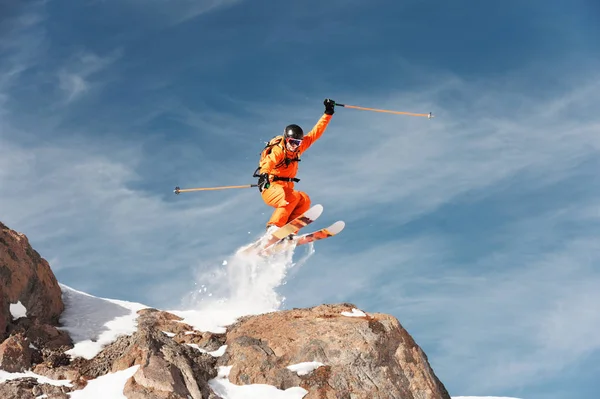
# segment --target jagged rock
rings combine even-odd
[[[0,369],[10,372],[21,372],[31,368],[33,354],[32,350],[29,346],[29,342],[25,336],[21,334],[17,334],[11,336],[0,344]]]
[[[440,399],[451,399],[446,390],[433,372],[424,353],[394,317],[383,314],[372,314],[361,317],[346,317],[341,312],[351,312],[354,306],[350,304],[323,305],[308,309],[298,309],[242,318],[227,330],[227,351],[219,360],[218,365],[233,365],[229,377],[230,381],[239,385],[263,383],[273,385],[281,389],[300,386],[310,391],[303,399],[365,398]],[[325,364],[307,375],[299,376],[285,367],[290,365],[315,361]]]
[[[80,371],[75,368],[68,366],[69,365],[54,366],[48,363],[39,363],[33,369],[33,373],[47,377],[53,380],[69,380],[73,387],[72,389],[81,389],[87,385],[87,380],[81,376]]]
[[[4,399],[35,399],[38,395],[33,394],[33,390],[37,385],[37,380],[33,378],[19,378],[21,379],[10,380],[0,384],[0,397]]]
[[[195,344],[207,351],[214,351],[224,344],[225,340],[225,334],[220,334],[209,332],[204,332],[194,331],[193,327],[187,324],[181,322],[182,318],[171,313],[155,310],[157,309],[143,309],[138,314],[154,313],[153,319],[155,324],[152,326],[157,330],[172,334],[176,334],[172,337],[177,343],[184,344]]]
[[[155,309],[145,309],[138,312],[138,329],[133,335],[120,337],[114,343],[104,348],[95,358],[88,360],[77,358],[70,367],[76,368],[85,378],[92,379],[110,372],[114,372],[126,369],[134,365],[140,365],[139,369],[125,385],[124,394],[130,399],[145,398],[168,399],[184,399],[217,398],[208,384],[209,379],[216,377],[217,373],[215,366],[216,359],[187,345],[181,345],[163,333],[165,327],[164,321],[176,316],[166,314]]]
[[[67,332],[60,330],[53,326],[48,324],[39,324],[37,320],[29,318],[20,318],[12,323],[8,330],[10,334],[21,333],[25,335],[34,346],[51,350],[58,349],[62,349],[64,351],[73,347],[73,343]]]
[[[5,399],[35,399],[45,394],[47,399],[69,399],[67,392],[69,392],[71,388],[65,387],[55,386],[47,384],[39,384],[37,380],[33,378],[19,378],[21,379],[10,380],[0,384],[0,398]]]
[[[73,389],[63,386],[55,386],[47,384],[39,384],[32,389],[32,393],[35,395],[36,399],[41,396],[46,395],[46,399],[68,399],[71,397],[67,394]]]
[[[196,344],[201,348],[205,350],[210,352],[215,351],[225,344],[226,336],[225,334],[221,334],[209,332],[193,332],[191,333],[187,332],[184,334],[178,334],[172,339],[181,344]]]
[[[0,341],[5,335],[6,327],[9,321],[9,305],[20,301],[27,310],[27,317],[35,317],[41,325],[45,323],[56,325],[64,307],[62,300],[60,287],[48,264],[30,245],[26,236],[10,229],[0,222],[0,296],[3,296],[0,300]]]

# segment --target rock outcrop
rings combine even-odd
[[[354,304],[323,305],[308,309],[297,309],[244,318],[228,328],[226,344],[228,350],[219,360],[219,365],[233,365],[229,377],[230,381],[236,384],[262,383],[276,386],[281,389],[299,386],[309,391],[304,399],[368,398],[437,399],[450,399],[448,393],[431,368],[425,354],[394,317],[382,314],[353,313]],[[324,365],[306,375],[298,375],[286,367],[307,362],[317,362]]]
[[[68,334],[57,325],[64,307],[61,297],[61,290],[47,262],[31,248],[26,237],[0,224],[0,369],[12,373],[30,371],[60,383],[52,385],[36,378],[27,377],[0,382],[0,399],[33,399],[44,395],[49,399],[69,399],[69,392],[85,388],[90,380],[127,369],[133,374],[124,385],[123,394],[130,399],[220,399],[213,389],[219,390],[222,385],[215,384],[219,366],[229,366],[228,380],[236,385],[267,384],[283,389],[302,387],[308,392],[303,399],[450,399],[443,385],[436,377],[428,362],[427,357],[395,317],[383,314],[366,314],[356,310],[353,304],[323,305],[307,309],[296,309],[240,318],[222,334],[197,331],[176,315],[155,309],[145,308],[137,312],[137,330],[130,335],[122,335],[92,358],[72,357],[65,352],[75,346]],[[9,305],[20,302],[26,307],[26,317],[12,319]]]
[[[9,306],[20,302],[26,309],[28,317],[36,319],[39,324],[47,324],[56,325],[59,317],[64,309],[64,305],[61,298],[61,289],[47,261],[42,258],[30,245],[26,236],[9,228],[0,222],[0,339],[4,338],[8,327],[11,321]]]
[[[153,309],[139,310],[138,329],[133,335],[120,338],[100,352],[95,358],[88,360],[78,358],[70,365],[64,368],[76,370],[85,380],[96,378],[109,372],[124,370],[135,365],[141,366],[125,386],[124,392],[127,398],[132,399],[154,398],[159,399],[202,399],[218,399],[208,385],[208,381],[216,376],[216,359],[197,344],[203,341],[203,334],[184,334],[193,331],[193,327],[180,322],[180,317]],[[194,343],[198,348],[187,345],[184,340],[188,343]]]
[[[42,351],[61,350],[73,345],[67,333],[56,328],[60,316],[64,308],[61,289],[49,265],[30,245],[26,236],[12,230],[0,222],[0,369],[11,372],[22,372],[30,369],[34,364],[43,360]],[[19,304],[25,314],[18,318],[13,318],[9,306]]]

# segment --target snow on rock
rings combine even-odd
[[[203,353],[206,353],[214,357],[218,357],[222,356],[225,352],[227,347],[227,345],[220,346],[217,350],[210,352],[200,347],[196,344],[192,344],[188,343],[185,345],[187,345]]]
[[[0,383],[11,380],[22,378],[33,378],[37,380],[39,384],[47,384],[57,386],[64,386],[71,387],[72,385],[69,380],[54,380],[41,375],[39,375],[30,371],[22,372],[11,373],[1,370],[0,371]]]
[[[113,373],[110,373],[89,381],[87,385],[84,389],[71,392],[69,395],[71,399],[104,399],[108,398],[113,399],[127,399],[123,393],[124,387],[128,379],[132,377],[138,369],[140,365],[136,365],[127,369]]]
[[[218,357],[222,356],[225,352],[227,348],[227,345],[222,345],[220,348],[214,351],[207,353],[214,357]]]
[[[352,312],[349,312],[345,311],[341,312],[342,315],[350,317],[366,317],[366,314],[358,309],[354,308],[353,307]]]
[[[23,304],[19,301],[18,302],[14,304],[10,304],[10,312],[13,319],[14,320],[21,318],[27,317],[27,310]]]
[[[64,353],[74,357],[82,357],[86,359],[91,359],[107,345],[115,341],[120,335],[132,335],[136,330],[137,311],[148,307],[138,303],[100,298],[76,290],[61,284],[65,309],[60,320],[63,326],[59,329],[67,331],[73,340],[74,348]]]
[[[228,377],[231,370],[232,366],[221,366],[217,377],[209,381],[210,386],[216,394],[220,396],[224,399],[262,399],[266,398],[273,399],[301,399],[309,392],[301,387],[294,387],[283,390],[278,389],[272,385],[262,384],[236,385],[229,382]]]
[[[188,324],[198,331],[218,333],[226,333],[226,326],[234,323],[239,316],[216,310],[207,309],[202,311],[192,310],[179,311],[175,310],[169,310],[168,312],[176,315],[182,318],[181,323]]]
[[[324,364],[319,362],[314,361],[312,362],[305,362],[288,366],[287,365],[287,369],[297,373],[299,376],[308,375],[314,370],[322,366],[324,366]]]

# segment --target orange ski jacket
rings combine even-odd
[[[301,144],[296,151],[292,152],[286,149],[284,139],[278,144],[272,147],[271,152],[262,159],[259,164],[260,174],[267,173],[271,181],[273,176],[277,176],[283,178],[295,178],[298,170],[298,161],[302,153],[308,149],[312,144],[320,138],[326,129],[332,117],[331,115],[323,114],[319,120],[310,132],[304,136]],[[291,160],[286,163],[286,159]]]

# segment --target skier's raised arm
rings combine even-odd
[[[309,148],[314,142],[320,138],[325,131],[334,113],[335,101],[329,99],[324,100],[325,109],[324,113],[316,124],[310,132],[303,136],[303,140],[298,150],[299,152],[303,152]]]

